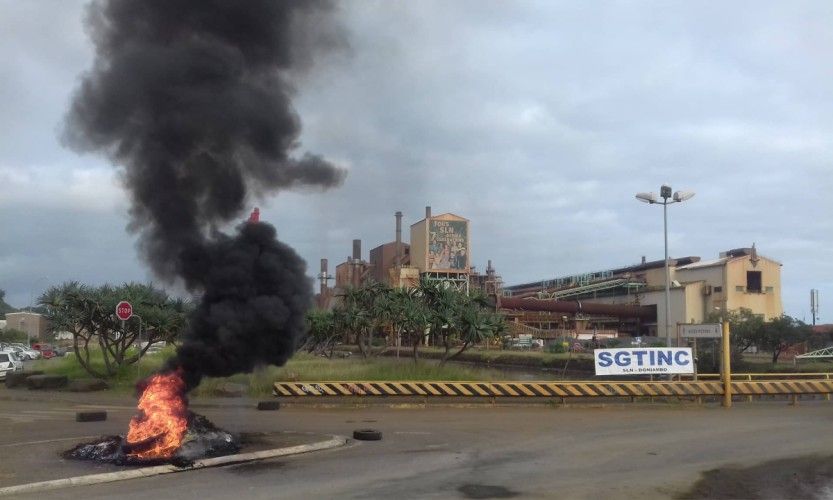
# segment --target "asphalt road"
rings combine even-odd
[[[381,442],[356,442],[344,448],[287,458],[86,487],[76,487],[24,497],[49,499],[144,498],[212,499],[227,498],[586,498],[661,498],[677,496],[688,490],[706,471],[734,465],[748,467],[779,459],[828,460],[833,453],[833,404],[821,401],[794,407],[781,403],[757,403],[733,408],[677,406],[582,408],[554,408],[284,409],[277,412],[258,412],[250,408],[199,408],[218,425],[233,431],[310,433],[349,435],[353,429],[371,427],[385,432]],[[67,470],[55,452],[82,436],[122,432],[131,414],[128,397],[122,406],[112,404],[108,422],[82,424],[73,422],[73,403],[0,401],[0,456],[3,461],[24,459],[16,454],[24,454],[40,480],[50,479],[50,470]],[[102,472],[87,463],[71,464],[78,474]],[[813,487],[822,492],[824,483]]]

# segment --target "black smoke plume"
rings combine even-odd
[[[264,223],[245,223],[232,236],[220,232],[223,226],[240,217],[251,197],[295,186],[333,187],[341,183],[345,172],[317,155],[297,153],[301,122],[291,103],[293,80],[309,66],[317,52],[339,47],[343,43],[328,2],[307,0],[94,0],[88,8],[87,28],[97,50],[93,68],[83,76],[67,117],[65,140],[76,150],[104,153],[119,168],[131,200],[131,230],[138,233],[140,252],[161,279],[180,278],[190,291],[203,294],[173,365],[184,368],[189,389],[198,383],[202,375],[222,376],[251,369],[259,363],[283,364],[292,353],[303,328],[303,317],[311,298],[311,285],[305,276],[305,263],[291,248],[277,241],[274,227]]]

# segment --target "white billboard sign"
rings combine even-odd
[[[681,329],[680,336],[684,338],[698,339],[701,338],[721,338],[722,334],[722,329],[720,324],[686,324],[680,325]]]
[[[635,347],[633,348],[601,349],[594,349],[595,369],[595,375],[639,375],[662,374],[694,374],[694,361],[691,348],[647,348]]]

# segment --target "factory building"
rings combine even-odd
[[[369,282],[378,282],[394,287],[415,287],[423,279],[442,282],[466,292],[477,288],[490,295],[500,294],[502,281],[489,260],[485,274],[477,273],[471,263],[469,220],[451,213],[433,215],[430,206],[425,208],[425,217],[410,226],[410,244],[402,240],[402,212],[396,212],[395,240],[370,249],[368,260],[364,260],[362,253],[362,243],[360,239],[353,240],[352,254],[336,266],[334,277],[329,274],[327,260],[322,258],[319,276],[320,288],[318,296],[319,307],[330,307],[335,296],[348,287],[358,287]],[[330,289],[329,282],[334,279],[334,287]]]
[[[26,333],[28,337],[34,341],[40,341],[47,340],[50,327],[49,321],[41,314],[29,311],[22,311],[18,312],[9,312],[5,314],[6,329],[15,329]]]
[[[332,307],[334,298],[347,288],[377,282],[394,287],[415,287],[422,280],[439,281],[463,291],[479,290],[495,298],[496,306],[509,318],[512,334],[533,334],[536,338],[551,339],[570,336],[582,339],[627,336],[664,336],[665,312],[665,263],[661,260],[640,262],[634,265],[504,287],[490,260],[483,275],[471,267],[470,220],[452,213],[433,215],[430,207],[426,207],[425,217],[410,226],[409,243],[402,240],[402,212],[396,212],[395,239],[370,249],[367,260],[363,256],[361,239],[353,240],[352,254],[336,266],[334,277],[328,273],[326,258],[321,260],[319,307]],[[754,246],[727,250],[711,261],[692,256],[669,259],[670,289],[670,314],[667,323],[673,336],[680,324],[705,322],[711,316],[746,308],[768,320],[783,315],[781,296],[781,263],[759,254]]]
[[[503,289],[503,303],[515,308],[514,320],[538,331],[545,338],[569,332],[608,337],[622,334],[633,335],[663,335],[662,325],[665,321],[665,268],[663,260],[646,262],[644,258],[640,264],[625,267],[510,286]],[[668,323],[675,333],[678,324],[705,322],[711,315],[748,308],[768,321],[783,314],[781,295],[781,263],[759,254],[754,245],[749,248],[740,248],[722,252],[717,259],[703,260],[695,256],[669,259],[670,291],[670,315]],[[537,299],[535,309],[549,309],[549,314],[533,314],[517,312],[524,304],[524,299]],[[613,309],[589,311],[593,307],[605,305]]]

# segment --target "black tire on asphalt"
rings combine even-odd
[[[260,401],[257,405],[257,410],[264,411],[274,411],[280,409],[280,401]]]
[[[354,430],[353,434],[353,438],[357,440],[368,441],[377,441],[382,439],[382,435],[381,431],[370,429],[360,429],[358,430]]]
[[[76,422],[84,422],[105,421],[107,417],[107,411],[88,411],[84,412],[76,412]]]

